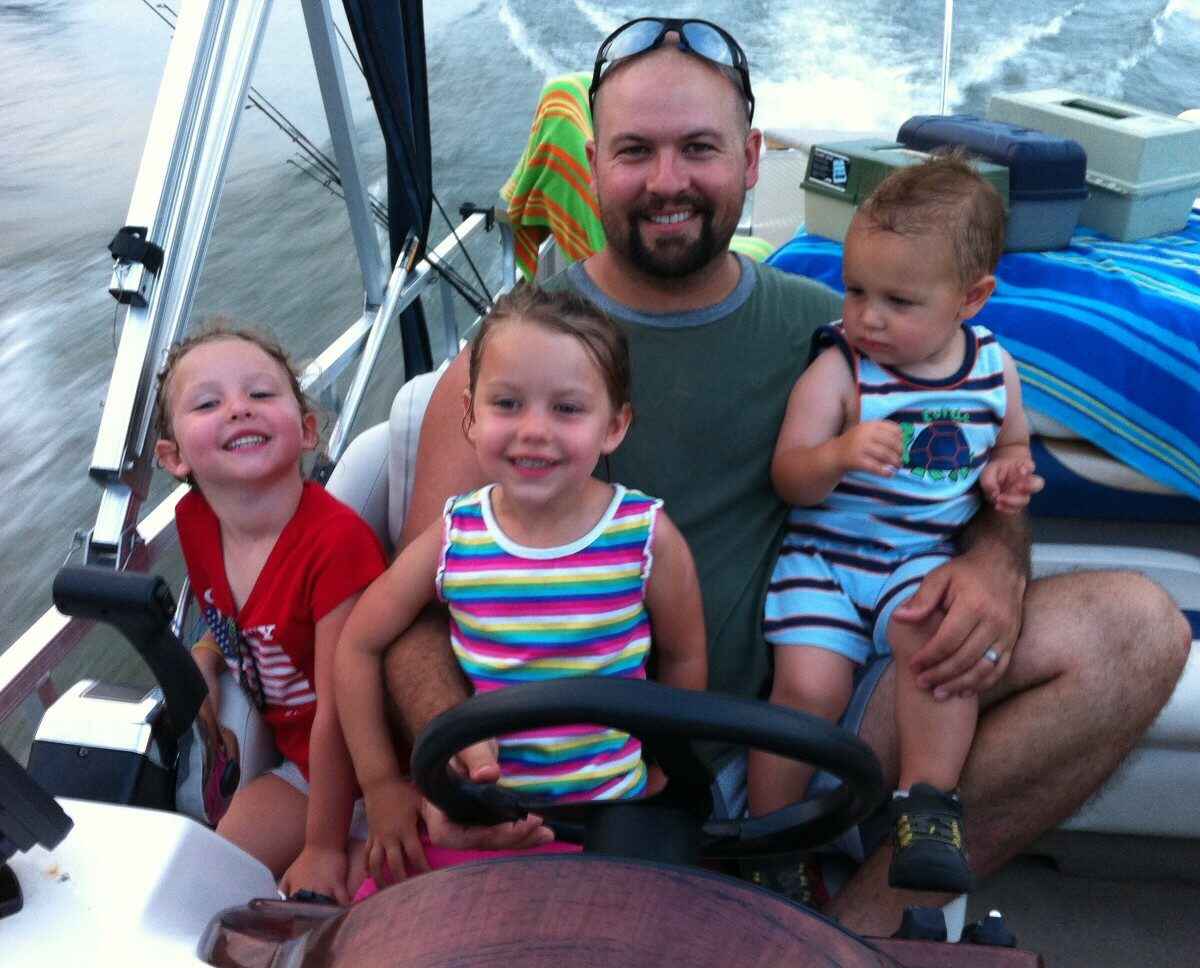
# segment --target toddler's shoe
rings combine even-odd
[[[970,892],[972,885],[972,878],[963,843],[962,826],[963,808],[957,796],[923,783],[913,785],[907,797],[900,796],[892,798],[889,807],[894,829],[894,845],[888,880],[891,887],[959,894]]]

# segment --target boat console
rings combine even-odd
[[[31,780],[7,751],[0,747],[0,919],[16,914],[23,908],[24,900],[21,883],[7,862],[17,853],[28,851],[39,845],[48,849],[55,847],[72,829],[73,821],[47,793]]]

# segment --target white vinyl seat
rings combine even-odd
[[[438,370],[417,376],[403,385],[394,399],[387,422],[376,424],[354,438],[346,449],[328,481],[327,488],[335,496],[359,512],[380,538],[389,557],[394,556],[410,503],[421,423],[437,380],[448,364],[444,363]]]
[[[1190,657],[1171,699],[1112,780],[1062,827],[1067,830],[1095,833],[1200,839],[1200,812],[1194,808],[1200,796],[1200,641],[1193,641]],[[1033,566],[1036,577],[1080,569],[1125,569],[1140,572],[1163,586],[1181,608],[1190,613],[1200,612],[1200,557],[1162,549],[1119,546],[1039,543],[1033,547]]]

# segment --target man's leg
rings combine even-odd
[[[1025,600],[1024,623],[1003,681],[985,696],[976,736],[961,779],[968,850],[977,878],[993,873],[1041,834],[1073,814],[1116,769],[1170,697],[1187,657],[1191,638],[1188,624],[1163,589],[1139,575],[1116,572],[1093,572],[1056,576],[1030,583]],[[892,849],[887,844],[870,857],[829,906],[829,912],[860,934],[889,935],[898,928],[904,906],[944,903],[942,896],[890,890],[885,882]],[[895,783],[898,754],[892,716],[895,692],[894,670],[890,668],[873,696],[860,736],[879,754],[888,782]]]

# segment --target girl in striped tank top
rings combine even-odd
[[[395,871],[401,850],[413,861],[416,815],[384,720],[382,652],[435,596],[450,608],[450,646],[477,693],[525,682],[577,676],[644,678],[653,635],[656,675],[663,683],[693,689],[706,688],[706,641],[697,578],[689,547],[656,498],[593,477],[598,461],[618,448],[631,422],[626,338],[611,320],[579,295],[521,287],[499,300],[472,343],[468,386],[464,393],[464,429],[490,485],[448,500],[442,519],[413,541],[361,598],[345,628],[337,659],[337,693],[345,702],[342,723],[367,806],[370,867],[378,879],[384,856]],[[498,738],[501,784],[556,801],[632,798],[658,791],[666,781],[643,762],[638,739],[615,730],[584,724],[531,730]]]
[[[961,156],[941,156],[889,175],[855,215],[844,243],[844,321],[820,332],[814,343],[815,358],[793,389],[775,451],[771,474],[777,493],[794,507],[767,596],[763,630],[776,658],[771,700],[837,721],[847,707],[858,667],[894,651],[900,782],[891,809],[896,839],[888,881],[895,887],[960,893],[972,882],[961,837],[961,806],[954,791],[975,734],[977,695],[937,696],[919,684],[912,660],[939,627],[941,611],[918,623],[892,617],[930,572],[951,559],[956,535],[979,507],[979,493],[1002,512],[1018,512],[1041,485],[1034,474],[1015,366],[987,329],[967,322],[981,310],[995,288],[994,270],[1003,248],[1005,214],[1002,199]],[[756,751],[750,758],[749,789],[752,812],[767,813],[803,797],[812,772],[809,767]],[[995,663],[1003,659],[990,642],[980,642],[976,660]]]

